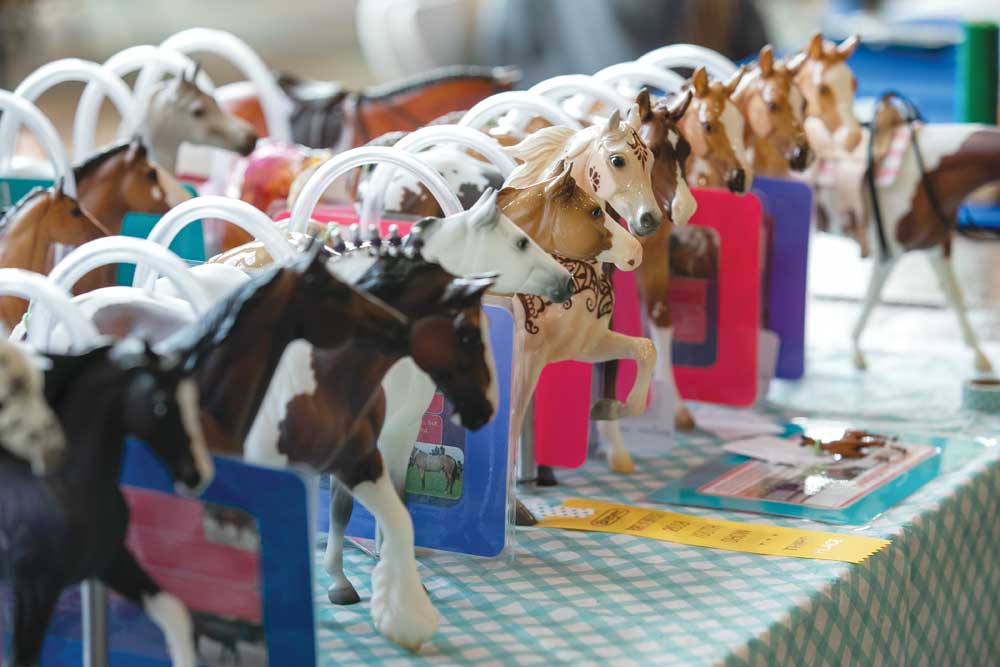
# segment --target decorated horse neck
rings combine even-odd
[[[574,283],[573,296],[558,306],[566,310],[573,308],[583,308],[594,315],[594,319],[610,317],[614,308],[614,288],[601,263],[593,260],[585,261],[566,258],[556,255],[555,258],[571,273]],[[517,297],[524,310],[524,328],[530,334],[537,334],[540,330],[537,321],[544,311],[557,306],[550,301],[538,296],[518,293]]]

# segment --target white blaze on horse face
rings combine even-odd
[[[841,146],[848,150],[852,150],[860,139],[860,124],[854,114],[855,83],[853,74],[849,66],[842,61],[831,66],[825,70],[822,80],[829,88],[833,96],[840,125],[836,128],[830,128],[834,137]]]
[[[206,440],[202,429],[198,387],[194,380],[189,378],[179,381],[176,391],[176,400],[179,408],[181,420],[189,440],[189,447],[195,466],[200,478],[198,486],[192,490],[197,494],[202,492],[211,482],[214,477],[214,463],[208,451]]]
[[[749,153],[751,147],[745,142],[745,130],[746,120],[736,105],[727,100],[720,120],[725,130],[727,139],[734,154],[737,158],[745,172],[745,185],[744,192],[749,191],[752,184],[752,157]]]
[[[681,164],[679,160],[675,167],[676,171],[677,184],[674,197],[671,202],[671,216],[672,220],[675,225],[682,225],[686,224],[697,210],[697,202],[694,197],[686,180],[683,176]]]
[[[595,258],[597,262],[614,264],[617,269],[628,272],[636,269],[642,263],[642,244],[624,228],[605,214],[605,228],[612,235],[611,248],[602,252]]]

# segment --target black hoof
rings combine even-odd
[[[625,413],[625,406],[622,402],[611,399],[602,398],[595,402],[590,411],[590,419],[597,421],[612,421],[620,419]]]
[[[331,585],[328,589],[328,598],[332,604],[343,606],[356,604],[360,602],[360,598],[357,592],[352,586],[348,586],[339,588]]]
[[[537,526],[538,520],[527,508],[520,500],[516,500],[515,525],[520,526]]]
[[[537,468],[537,476],[536,485],[544,487],[549,487],[558,485],[558,482],[554,473],[554,469],[549,466],[539,465]]]

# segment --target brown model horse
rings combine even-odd
[[[99,237],[119,234],[124,216],[128,211],[161,214],[190,197],[171,176],[148,160],[146,148],[139,139],[110,148],[74,168],[79,201],[66,195],[59,186],[30,193],[0,221],[0,266],[22,268],[41,273],[48,273],[63,251]],[[26,305],[22,300],[3,296],[0,300],[0,317],[9,329],[14,327],[24,314]],[[113,274],[108,268],[91,273],[76,286],[76,294],[113,284]]]
[[[280,75],[278,83],[294,104],[292,115],[292,131],[294,142],[311,147],[343,150],[360,146],[387,132],[416,129],[447,113],[470,108],[490,95],[508,90],[521,78],[519,71],[512,68],[463,67],[442,68],[395,83],[354,91],[346,90],[340,82],[304,80],[289,74]],[[267,133],[262,110],[255,96],[228,101],[223,107],[250,122],[263,137]]]
[[[790,60],[788,66],[797,71],[795,81],[805,100],[805,115],[821,122],[831,137],[846,151],[853,151],[862,139],[861,125],[854,115],[853,104],[858,83],[846,61],[855,51],[860,42],[858,35],[852,35],[839,44],[823,40],[821,33],[814,33],[804,51]]]
[[[690,80],[690,87],[693,92],[693,99],[678,123],[681,131],[691,147],[687,168],[688,181],[692,185],[700,187],[726,187],[734,193],[741,194],[749,191],[753,178],[753,165],[748,159],[746,126],[743,116],[731,98],[746,70],[743,66],[725,82],[709,80],[706,69],[701,65],[694,72]]]
[[[744,116],[748,131],[752,134],[755,173],[771,177],[786,177],[790,169],[800,172],[807,167],[812,157],[803,124],[804,99],[794,80],[803,63],[799,60],[794,66],[775,58],[772,45],[766,45],[760,51],[758,61],[742,79],[733,94],[732,99]]]

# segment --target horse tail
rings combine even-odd
[[[506,185],[516,187],[525,187],[541,181],[546,171],[558,158],[566,146],[576,133],[574,129],[562,126],[553,126],[536,131],[517,144],[503,149],[510,156],[523,162],[508,177]]]

